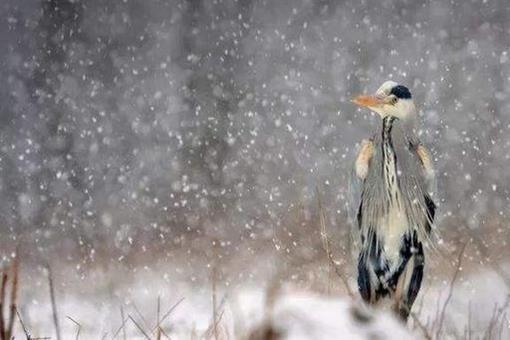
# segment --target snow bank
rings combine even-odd
[[[331,298],[304,293],[283,295],[276,300],[266,319],[255,327],[251,333],[250,339],[280,339],[291,340],[314,339],[350,339],[355,340],[360,339],[413,339],[414,337],[403,325],[388,313],[371,311],[361,305],[339,298]]]

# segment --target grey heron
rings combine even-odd
[[[358,287],[363,300],[370,304],[379,304],[382,300],[390,301],[394,310],[403,320],[407,319],[421,286],[425,262],[424,245],[430,238],[436,207],[432,197],[434,177],[433,163],[429,151],[417,138],[417,113],[409,88],[392,81],[385,81],[374,95],[365,95],[356,97],[353,102],[377,113],[381,119],[380,127],[371,139],[362,141],[360,150],[355,160],[351,184],[352,200],[357,227],[355,228],[360,246],[358,260]]]

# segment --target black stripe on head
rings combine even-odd
[[[409,99],[411,98],[411,94],[408,88],[402,85],[397,85],[392,88],[390,94],[392,94],[396,96],[397,98],[402,99]]]

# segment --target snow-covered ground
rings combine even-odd
[[[263,339],[260,334],[278,334],[281,339],[372,339],[375,334],[380,339],[397,339],[426,338],[451,339],[466,338],[469,332],[471,338],[487,338],[490,330],[492,339],[507,339],[510,335],[510,329],[507,317],[509,289],[500,275],[489,269],[471,270],[467,274],[461,269],[448,299],[452,275],[436,280],[427,280],[413,310],[420,325],[412,318],[405,327],[386,310],[370,311],[360,305],[360,301],[342,293],[337,278],[333,277],[332,291],[328,293],[296,283],[277,281],[263,275],[233,282],[218,282],[213,290],[207,265],[199,275],[186,273],[165,262],[150,267],[133,269],[119,267],[94,270],[81,277],[67,274],[67,279],[57,285],[57,304],[63,339],[73,339],[78,328],[70,318],[81,323],[80,339],[92,339],[100,337],[121,339],[125,332],[128,339],[144,338],[140,327],[153,338],[156,334],[158,296],[160,300],[160,315],[163,332],[173,339],[214,338],[215,331],[212,325],[216,324],[216,335],[222,339],[241,339],[249,336],[253,339]],[[44,273],[34,271],[21,287],[20,312],[33,336],[55,336]],[[66,276],[65,270],[54,273],[56,281]],[[216,301],[216,313],[213,317],[213,294]],[[121,330],[121,313],[127,321]],[[275,259],[259,257],[269,263]],[[21,329],[17,327],[17,334],[21,337]],[[444,309],[444,321],[440,321]]]
[[[345,339],[362,340],[375,338],[380,339],[412,339],[416,337],[390,314],[386,312],[373,313],[364,306],[344,298],[319,296],[308,293],[285,294],[277,298],[273,305],[265,316],[263,322],[251,327],[251,339],[268,339],[267,334],[271,334],[277,339],[297,340],[316,339],[332,340],[337,339]]]

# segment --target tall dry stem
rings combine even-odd
[[[52,308],[52,313],[53,321],[56,333],[56,336],[57,340],[62,340],[61,335],[59,323],[57,305],[56,301],[54,284],[53,279],[52,272],[50,267],[48,263],[46,266],[48,278],[49,290],[50,297]]]
[[[322,245],[327,257],[330,266],[331,266],[344,285],[346,289],[349,296],[354,297],[354,293],[350,287],[347,278],[344,274],[339,265],[334,259],[331,249],[331,244],[328,236],[326,224],[325,214],[323,209],[321,197],[320,192],[317,186],[316,191],[318,203],[319,217],[319,222]]]
[[[442,330],[444,321],[446,309],[452,297],[453,293],[454,286],[462,267],[462,259],[467,245],[467,241],[462,247],[457,259],[457,266],[451,281],[450,282],[447,296],[444,304],[440,313],[439,322],[435,337],[438,340]]]

